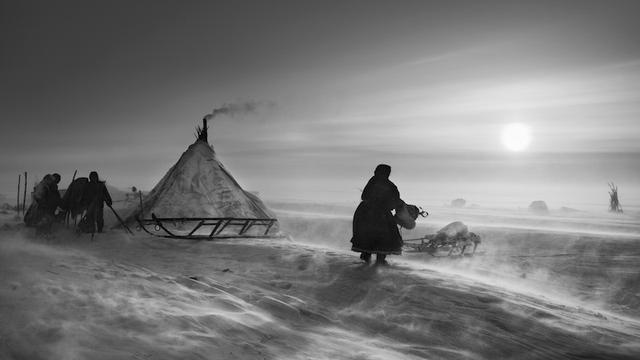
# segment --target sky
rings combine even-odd
[[[407,202],[439,205],[460,197],[477,204],[499,203],[525,207],[533,200],[544,200],[552,206],[608,206],[608,181],[618,184],[622,206],[640,206],[640,21],[640,1],[58,1],[0,1],[0,192],[8,200],[16,197],[18,174],[29,172],[29,187],[47,173],[60,172],[62,189],[67,185],[76,169],[80,177],[95,169],[112,187],[151,189],[194,140],[194,129],[205,115],[232,106],[246,111],[219,113],[210,121],[209,139],[220,160],[246,189],[259,192],[266,199],[350,202],[359,200],[359,193],[379,162],[392,165],[392,179]],[[511,151],[501,142],[502,129],[514,122],[529,128],[530,144],[522,151]]]

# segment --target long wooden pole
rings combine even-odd
[[[144,216],[143,213],[143,204],[142,191],[140,190],[138,191],[140,203],[140,216]]]
[[[64,218],[65,216],[65,225],[68,227],[70,223],[70,215],[71,213],[68,207],[71,204],[64,204],[66,208]],[[66,191],[69,191],[71,188],[77,174],[77,168],[74,172],[70,185],[67,187]]]
[[[121,224],[127,231],[129,233],[132,235],[134,235],[132,231],[130,229],[122,219],[113,208],[112,206],[107,204],[107,206],[111,209],[115,216]]]
[[[19,174],[18,189],[17,195],[17,199],[16,212],[18,216],[20,213],[20,198],[21,180],[21,174]]]
[[[23,217],[25,215],[26,207],[26,202],[27,184],[28,184],[27,179],[27,172],[25,171],[24,173],[25,183],[23,195],[23,202],[22,213]]]

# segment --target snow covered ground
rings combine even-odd
[[[32,229],[24,229],[7,215],[1,219],[0,246],[0,359],[579,359],[640,359],[640,222],[633,215],[559,214],[541,217],[503,211],[438,209],[412,232],[402,231],[407,239],[431,233],[450,221],[461,220],[483,237],[479,255],[469,258],[437,258],[416,252],[390,258],[391,267],[364,266],[349,248],[350,210],[290,207],[274,205],[289,239],[196,241],[153,238],[138,231],[133,238],[116,229],[93,239],[62,229],[53,240],[34,239]]]

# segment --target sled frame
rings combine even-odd
[[[415,239],[408,239],[404,240],[405,245],[413,250],[413,252],[425,252],[433,256],[440,250],[448,250],[446,256],[459,256],[472,255],[475,253],[478,243],[474,243],[471,253],[465,253],[465,252],[469,246],[467,242],[461,239],[454,239],[442,240],[426,237]]]
[[[269,232],[278,219],[270,218],[236,218],[232,217],[214,218],[158,218],[153,212],[150,219],[141,219],[136,216],[136,220],[142,230],[151,235],[169,238],[210,240],[224,238],[263,238],[280,237],[278,236],[268,236]],[[165,224],[170,223],[188,223],[196,222],[195,226],[186,234],[178,234],[173,231],[169,230]],[[248,235],[247,233],[252,227],[261,226],[265,229],[263,235]],[[212,227],[208,235],[200,234],[195,233],[204,227]],[[146,226],[154,226],[157,232],[161,230],[164,232],[159,234],[148,230]],[[237,231],[234,233],[223,233],[223,230],[233,228]]]

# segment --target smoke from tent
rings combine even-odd
[[[275,104],[271,102],[267,103],[251,101],[235,103],[226,103],[219,107],[213,109],[213,111],[205,116],[205,120],[210,120],[216,117],[221,115],[225,115],[233,117],[255,113],[262,108],[271,108],[275,106]]]

